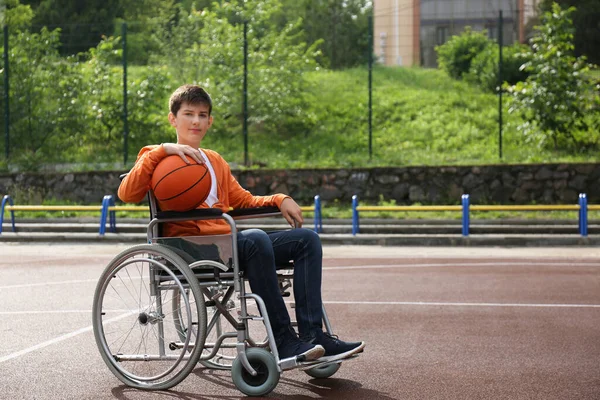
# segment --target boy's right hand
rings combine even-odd
[[[162,146],[168,155],[179,155],[183,161],[189,164],[190,162],[186,156],[188,156],[199,164],[203,164],[204,162],[199,149],[193,147],[188,145],[173,143],[163,143]]]

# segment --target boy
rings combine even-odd
[[[120,199],[125,202],[138,202],[142,200],[150,188],[152,174],[157,164],[167,155],[178,155],[189,164],[189,158],[208,167],[212,180],[212,187],[208,198],[199,208],[217,207],[226,212],[231,208],[242,208],[266,206],[277,206],[290,226],[300,228],[286,231],[269,232],[253,229],[238,232],[238,256],[240,265],[249,281],[252,291],[264,300],[281,360],[298,355],[307,360],[331,361],[344,358],[361,351],[365,346],[364,342],[344,342],[323,332],[322,327],[321,275],[322,263],[322,249],[319,237],[315,232],[301,228],[303,222],[301,209],[292,198],[283,194],[268,196],[255,196],[241,187],[231,173],[229,166],[217,152],[200,148],[200,143],[213,123],[211,98],[202,87],[194,85],[184,85],[173,93],[169,102],[169,122],[176,129],[177,143],[164,143],[159,146],[146,146],[140,152],[134,166],[120,185],[118,193]],[[223,219],[191,221],[164,224],[163,236],[197,236],[229,233],[229,227]],[[291,325],[290,318],[280,292],[275,268],[277,263],[286,263],[290,260],[294,260],[294,293],[300,339]]]

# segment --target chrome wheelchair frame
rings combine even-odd
[[[247,291],[244,278],[238,261],[236,220],[281,215],[276,207],[236,210],[226,213],[219,209],[198,209],[187,212],[160,212],[154,199],[150,194],[150,209],[152,218],[147,229],[148,244],[134,246],[123,251],[108,264],[98,282],[93,301],[93,329],[97,345],[103,359],[113,374],[128,386],[149,390],[164,390],[179,384],[199,363],[208,368],[231,370],[233,383],[243,393],[250,396],[264,396],[277,386],[282,371],[299,367],[314,378],[327,378],[336,373],[340,367],[342,360],[324,363],[316,361],[308,362],[296,357],[280,360],[264,302],[259,296]],[[224,219],[232,231],[227,235],[220,235],[177,238],[199,244],[207,242],[219,249],[219,258],[197,260],[181,249],[167,243],[174,238],[160,238],[159,225],[168,222],[211,219]],[[292,263],[278,273],[282,295],[287,297],[293,281]],[[265,340],[257,341],[250,336],[250,324],[253,330],[262,330]],[[258,315],[249,314],[248,298],[252,300],[258,309]],[[327,315],[323,307],[323,320],[326,331],[333,334]]]

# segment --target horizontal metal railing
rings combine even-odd
[[[430,212],[434,211],[441,212],[445,211],[462,213],[462,236],[469,236],[470,216],[471,211],[578,211],[578,233],[584,237],[588,235],[588,211],[600,211],[600,204],[588,204],[586,194],[582,193],[579,197],[579,204],[561,205],[471,205],[468,193],[461,197],[462,205],[424,205],[374,206],[368,205],[362,206],[358,204],[358,196],[354,195],[352,199],[352,235],[360,233],[359,212]],[[116,212],[149,212],[148,206],[116,206],[112,195],[105,195],[101,205],[15,205],[10,195],[5,195],[0,206],[0,233],[1,235],[5,212],[11,212],[12,231],[16,233],[14,211],[61,211],[84,212],[96,211],[101,213],[98,233],[102,237],[106,232],[107,221],[111,232],[116,232]],[[301,206],[302,212],[314,212],[314,229],[318,234],[323,232],[321,205],[320,196],[316,195],[312,206]]]
[[[587,222],[587,212],[600,210],[600,205],[592,205],[587,203],[587,195],[583,193],[579,195],[579,203],[568,205],[471,205],[469,194],[464,194],[461,198],[461,205],[427,205],[421,206],[417,205],[403,206],[360,206],[358,203],[358,195],[352,196],[352,235],[360,234],[360,212],[410,212],[453,211],[462,213],[462,236],[469,236],[470,220],[470,211],[578,211],[578,232],[584,237],[588,235]]]
[[[111,232],[116,233],[116,212],[149,212],[149,206],[117,206],[112,195],[105,195],[101,205],[15,205],[13,200],[10,195],[5,195],[0,206],[0,235],[2,232],[5,212],[10,212],[12,231],[16,232],[14,211],[26,212],[24,211],[33,212],[40,211],[47,212],[65,211],[72,212],[101,212],[98,232],[100,236],[105,236],[107,221]],[[314,213],[314,229],[317,233],[321,233],[323,228],[320,196],[316,195],[312,206],[302,206],[300,207],[303,212],[310,212]]]

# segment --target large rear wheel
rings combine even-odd
[[[180,383],[194,368],[202,352],[206,335],[206,310],[201,289],[187,263],[172,251],[160,245],[138,245],[123,251],[110,262],[98,282],[94,297],[93,310],[93,329],[97,345],[106,364],[116,377],[128,386],[144,389],[168,389]],[[183,325],[196,327],[186,332],[180,331]],[[177,297],[177,307],[173,305]]]

